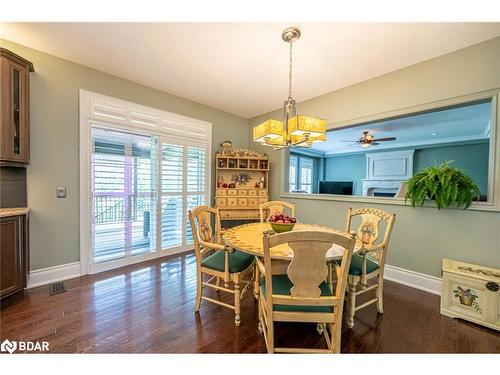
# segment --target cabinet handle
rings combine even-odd
[[[486,288],[490,291],[495,292],[499,290],[500,288],[499,284],[495,282],[489,282],[487,283],[486,284]]]

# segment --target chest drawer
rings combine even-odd
[[[216,205],[219,207],[223,207],[227,205],[227,198],[223,197],[218,197],[216,200]]]
[[[238,195],[241,196],[247,196],[248,190],[246,189],[239,189],[238,191]]]
[[[238,198],[238,206],[241,206],[246,207],[248,204],[248,199],[246,198]]]
[[[237,206],[238,198],[234,197],[228,197],[227,200],[227,206]]]
[[[249,190],[248,193],[249,196],[256,196],[257,194],[257,190]]]
[[[227,191],[227,195],[230,196],[236,196],[237,194],[237,190],[235,189],[228,189]]]
[[[258,193],[259,196],[267,196],[267,191],[265,190],[259,190]]]
[[[227,194],[227,190],[225,189],[217,189],[217,195],[220,196],[226,196]]]
[[[258,198],[250,198],[249,196],[248,201],[248,205],[250,206],[254,206],[252,207],[258,206],[259,202]]]

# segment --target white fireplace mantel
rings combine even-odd
[[[366,178],[362,180],[362,184],[363,196],[373,196],[375,191],[392,193],[396,193],[403,182],[407,181],[413,174],[413,158],[415,150],[405,150],[401,151],[392,151],[366,154]]]

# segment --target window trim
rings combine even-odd
[[[492,105],[489,155],[488,178],[488,202],[474,202],[467,210],[486,211],[500,211],[500,150],[496,150],[500,145],[500,132],[498,128],[498,122],[500,118],[500,87],[475,93],[403,108],[352,119],[335,122],[327,125],[327,130],[349,127],[364,123],[380,121],[387,119],[411,115],[416,113],[437,110],[444,107],[449,107],[482,100],[491,100]],[[403,198],[395,198],[351,196],[328,194],[317,194],[291,193],[286,190],[285,180],[288,181],[288,167],[290,150],[281,153],[281,162],[284,167],[280,172],[280,197],[291,199],[320,200],[346,202],[407,206],[412,206]],[[434,201],[425,202],[424,207],[437,207]]]
[[[93,124],[97,124],[101,128],[151,136],[157,136],[161,139],[167,137],[169,141],[191,146],[202,145],[206,148],[207,155],[206,166],[206,196],[207,202],[211,202],[212,187],[211,183],[212,179],[211,171],[212,167],[212,123],[141,105],[120,99],[103,95],[80,88],[79,93],[79,149],[80,229],[80,271],[82,275],[114,268],[120,266],[121,259],[114,261],[107,262],[107,266],[91,270],[89,257],[92,245],[91,238],[91,217],[92,207],[90,182],[91,184],[91,170],[90,163],[92,156],[92,142],[91,129]],[[110,111],[116,110],[120,115],[115,117],[111,116],[104,117],[96,115],[93,111],[100,103],[110,107]],[[136,258],[138,262],[165,256],[165,252],[159,250]],[[169,255],[187,251],[186,247],[169,249]]]

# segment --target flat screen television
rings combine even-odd
[[[319,181],[319,194],[328,194],[349,195],[353,195],[353,181]]]

